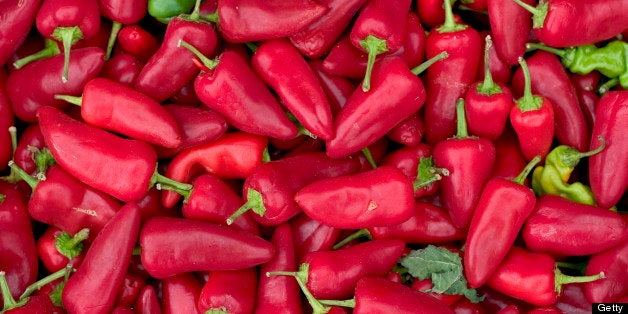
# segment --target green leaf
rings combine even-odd
[[[423,249],[411,251],[408,255],[400,260],[400,264],[406,268],[409,274],[420,280],[431,279],[433,285],[432,292],[454,295],[453,294],[463,295],[473,302],[480,302],[484,298],[477,295],[477,291],[468,287],[468,285],[463,273],[462,259],[459,254],[453,252],[445,248],[430,245]]]
[[[56,306],[62,307],[62,293],[66,282],[62,281],[57,285],[53,291],[49,293],[49,296],[53,304]]]

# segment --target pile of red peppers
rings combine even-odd
[[[0,313],[536,313],[588,313],[595,303],[628,303],[628,0],[202,0],[6,0],[0,2],[0,296]]]

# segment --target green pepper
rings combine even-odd
[[[602,47],[598,47],[593,44],[562,49],[558,49],[541,44],[535,43],[527,43],[528,49],[538,49],[548,51],[555,54],[561,58],[562,63],[570,72],[580,74],[586,74],[596,70],[606,77],[613,79],[617,79],[622,88],[628,89],[628,43],[621,40],[615,40]]]
[[[173,18],[181,14],[185,14],[189,13],[194,8],[196,0],[148,0],[148,13],[153,17],[162,23],[166,24]]]
[[[532,178],[532,188],[537,195],[548,194],[554,194],[581,203],[591,205],[596,205],[592,191],[589,187],[579,182],[569,183],[568,182],[573,171],[581,159],[592,155],[602,151],[605,147],[605,142],[604,138],[600,137],[601,145],[596,149],[586,152],[580,152],[573,147],[565,145],[560,145],[553,149],[546,157],[545,166],[538,166],[533,173]]]

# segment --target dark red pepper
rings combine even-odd
[[[42,0],[36,0],[24,1],[15,0],[11,1],[4,1],[0,7],[3,17],[0,23],[0,65],[4,65],[9,59],[18,49],[26,39],[35,19],[37,13],[41,5]]]
[[[496,49],[494,43],[489,49],[489,67],[494,80],[497,82],[503,83],[508,85],[511,79],[511,66],[501,59],[501,57],[497,54]],[[485,73],[485,63],[483,58],[481,58],[476,77],[476,80],[483,80]],[[488,30],[480,30],[480,35],[483,39],[483,47],[485,47],[486,43],[485,39],[488,34],[492,36],[492,32]]]
[[[342,232],[342,229],[337,228],[326,225],[317,220],[313,219],[304,213],[301,213],[289,221],[293,234],[292,236],[294,244],[295,256],[296,261],[300,263],[303,257],[309,253],[322,250],[331,250]]]
[[[323,67],[323,61],[318,59],[310,60],[310,65],[312,69],[317,76],[326,95],[333,115],[334,117],[339,112],[355,89],[354,83],[350,80],[346,78],[329,74]]]
[[[12,159],[14,154],[11,134],[9,131],[9,127],[14,126],[14,118],[13,111],[11,107],[11,103],[8,96],[7,85],[7,76],[3,67],[0,71],[0,144],[0,171],[6,169],[8,161]]]
[[[390,140],[409,147],[418,146],[422,141],[423,136],[425,132],[425,125],[422,112],[420,111],[411,115],[399,123],[388,132],[385,136]]]
[[[581,109],[585,117],[590,131],[592,129],[595,119],[595,111],[600,97],[596,91],[601,79],[601,74],[597,71],[592,71],[591,73],[585,74],[570,73],[569,76],[572,83],[576,89]]]
[[[499,138],[494,141],[496,152],[496,158],[491,177],[499,177],[512,180],[516,178],[523,170],[527,164],[527,160],[521,151],[518,139],[511,126],[507,126],[505,130]],[[528,182],[526,179],[526,186]]]
[[[64,307],[69,311],[75,313],[94,313],[94,311],[105,313],[114,308],[120,285],[123,283],[125,273],[130,261],[132,252],[138,237],[140,222],[139,209],[135,203],[126,203],[98,234],[86,254],[83,262],[76,272],[72,274],[63,289],[62,299]]]
[[[130,54],[126,53],[119,53],[108,59],[105,63],[99,76],[132,87],[142,69],[143,65],[137,58]]]
[[[518,65],[518,57],[523,57],[526,51],[526,43],[528,39],[528,35],[532,29],[532,14],[513,1],[487,0],[488,17],[495,42],[495,49],[501,58],[510,65]],[[522,0],[529,5],[534,5],[536,1],[530,0]]]
[[[140,25],[132,24],[134,25],[127,25],[121,28],[117,38],[118,44],[121,50],[135,56],[140,62],[145,62],[159,49],[160,43],[158,38]]]
[[[134,308],[137,314],[158,314],[162,313],[161,308],[160,302],[157,296],[155,289],[152,285],[145,285],[139,295],[134,306]]]
[[[138,23],[146,14],[148,1],[146,0],[133,1],[115,0],[98,0],[98,8],[99,6],[101,16],[106,18],[112,21],[111,33],[109,39],[107,47],[106,59],[109,59],[118,35],[122,25],[126,25]]]
[[[416,0],[417,12],[420,19],[422,23],[430,28],[430,29],[435,27],[444,23],[446,14],[444,6],[445,4],[443,0]]]
[[[116,302],[116,306],[131,307],[136,303],[136,301],[143,289],[146,284],[145,279],[141,276],[132,273],[127,271],[127,272],[124,276],[123,282],[119,288]]]
[[[200,293],[197,306],[201,313],[205,313],[213,311],[223,311],[229,313],[252,313],[255,308],[256,295],[258,287],[257,279],[258,277],[257,268],[245,268],[247,269],[214,271],[209,272],[208,279],[204,284]]]
[[[164,313],[178,313],[201,314],[197,307],[198,301],[202,287],[202,284],[193,273],[184,273],[182,274],[168,277],[161,280],[161,292],[160,294],[162,303],[161,310]]]
[[[46,230],[37,240],[37,249],[39,258],[47,270],[51,273],[64,269],[70,262],[76,269],[80,266],[83,260],[85,253],[83,241],[89,237],[89,229],[83,229],[76,234],[71,235],[56,227],[50,225]]]
[[[159,279],[192,271],[233,270],[248,268],[268,262],[274,255],[275,251],[274,246],[265,240],[250,233],[236,230],[208,222],[178,218],[162,217],[155,217],[145,222],[140,233],[141,259],[146,270],[155,278]]]
[[[620,298],[628,293],[628,285],[626,279],[626,270],[628,267],[628,242],[624,241],[623,242],[609,249],[592,255],[589,260],[585,272],[586,275],[593,275],[600,272],[604,272],[605,276],[604,280],[585,283],[583,289],[587,300],[592,303],[620,302]]]
[[[420,143],[415,146],[406,146],[387,153],[382,161],[382,165],[388,165],[397,167],[412,180],[417,180],[422,187],[415,189],[414,197],[417,198],[427,195],[431,195],[438,192],[440,187],[440,180],[436,176],[437,172],[442,172],[438,176],[442,177],[444,170],[435,168],[431,159],[433,147],[430,144]],[[427,173],[420,172],[426,167]],[[419,168],[423,160],[423,168]],[[429,165],[424,163],[432,163]]]
[[[628,127],[628,91],[607,92],[601,97],[596,110],[596,120],[593,126],[590,145],[592,149],[598,146],[597,137],[602,136],[606,142],[605,149],[589,158],[588,176],[590,185],[596,201],[599,206],[609,208],[618,203],[628,186],[628,140],[626,131]]]

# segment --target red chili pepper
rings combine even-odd
[[[256,295],[258,287],[257,278],[258,276],[256,268],[247,268],[239,270],[231,270],[215,271],[209,272],[208,280],[204,284],[200,294],[197,307],[203,313],[214,311],[224,311],[228,313],[252,313],[255,308]]]
[[[105,63],[99,75],[99,77],[105,78],[129,86],[133,86],[138,76],[142,69],[143,65],[137,58],[130,54],[126,53],[119,53],[108,59]]]
[[[410,147],[416,146],[420,144],[422,140],[425,129],[424,121],[423,117],[422,112],[417,112],[411,115],[399,123],[389,131],[386,135],[387,138],[397,143]]]
[[[22,130],[15,151],[13,155],[13,159],[16,164],[28,174],[45,173],[48,166],[55,162],[45,146],[45,142],[40,128],[38,124],[34,123],[35,124],[29,124],[26,128]]]
[[[495,160],[495,148],[491,141],[485,138],[469,136],[467,132],[464,100],[460,99],[456,104],[458,127],[458,133],[455,137],[439,142],[434,146],[433,153],[434,165],[449,170],[449,175],[441,178],[441,193],[445,207],[449,212],[453,222],[457,226],[464,229],[468,228],[483,189],[491,174]]]
[[[295,0],[276,2],[269,2],[257,0],[226,0],[219,1],[217,9],[221,34],[227,42],[237,43],[252,42],[261,40],[291,36],[323,17],[330,9],[324,4],[310,0]]]
[[[444,51],[448,53],[449,57],[436,63],[428,68],[427,75],[427,97],[425,101],[425,110],[424,114],[426,125],[426,131],[425,138],[428,143],[435,143],[443,140],[455,134],[456,128],[456,118],[455,101],[464,95],[469,86],[474,82],[481,56],[481,41],[478,31],[468,25],[457,23],[454,19],[449,0],[445,0],[446,19],[444,23],[430,32],[426,40],[426,57],[431,58]]]
[[[73,50],[68,72],[72,79],[64,84],[58,77],[63,68],[63,56],[59,55],[45,59],[36,61],[10,74],[7,81],[7,92],[12,104],[14,113],[19,119],[31,123],[37,121],[37,110],[44,106],[52,106],[63,110],[69,106],[63,101],[54,99],[54,95],[59,94],[75,95],[80,94],[85,84],[98,75],[104,64],[104,51],[99,48],[90,47]]]
[[[298,284],[291,278],[284,276],[266,276],[266,272],[282,269],[288,271],[296,271],[295,246],[292,231],[290,224],[285,223],[277,226],[274,230],[270,242],[276,247],[276,255],[268,262],[261,265],[255,308],[255,313],[300,313],[302,309],[301,301]]]
[[[318,251],[309,253],[304,258],[298,272],[278,271],[267,273],[267,275],[289,275],[294,276],[306,286],[308,291],[317,299],[338,299],[347,298],[353,295],[358,281],[364,277],[383,277],[391,270],[403,253],[405,246],[404,241],[393,239],[386,239],[382,240],[376,240],[360,243],[345,249],[332,251]]]
[[[150,285],[145,285],[139,295],[134,306],[134,308],[137,314],[157,314],[162,313],[161,306],[156,292],[154,287]]]
[[[181,211],[183,217],[190,219],[200,220],[212,222],[218,224],[225,224],[225,220],[243,204],[242,198],[230,186],[220,179],[213,175],[209,174],[202,174],[195,178],[193,182],[194,188],[187,202],[182,206]],[[237,229],[246,231],[259,236],[259,227],[251,214],[245,213],[241,218],[234,221],[233,226]]]
[[[557,257],[564,256],[584,256],[600,252],[624,242],[628,234],[628,228],[625,220],[621,214],[599,207],[583,204],[568,200],[556,195],[546,194],[539,197],[534,211],[528,218],[522,230],[523,239],[530,250],[550,254]]]
[[[442,24],[445,20],[445,14],[446,16],[444,5],[446,5],[443,0],[417,0],[417,12],[420,19],[422,23],[430,28],[430,29]]]
[[[333,130],[331,109],[320,83],[306,61],[295,47],[286,39],[275,39],[263,42],[255,52],[251,60],[252,66],[260,78],[278,94],[282,103],[308,131],[325,140],[333,138]]]
[[[125,202],[141,199],[156,182],[184,192],[190,190],[191,186],[173,181],[159,174],[156,169],[157,161],[156,153],[149,144],[135,140],[122,138],[116,135],[73,119],[56,108],[50,107],[42,107],[38,112],[40,126],[47,145],[58,164],[69,173],[85,184],[111,195]]]
[[[511,79],[511,66],[502,60],[496,51],[495,45],[491,45],[489,49],[489,65],[491,72],[493,80],[497,82],[503,83],[508,86]],[[482,57],[480,60],[476,77],[476,80],[483,80],[485,75],[485,70],[486,66]],[[483,47],[485,47],[486,43],[485,39],[488,34],[492,36],[492,32],[487,30],[481,30],[480,34],[483,43]]]
[[[591,44],[609,39],[624,31],[628,26],[628,17],[624,13],[628,8],[628,4],[621,0],[596,0],[583,2],[571,0],[553,0],[541,3],[535,7],[530,6],[515,0],[518,3],[533,14],[533,29],[535,37],[547,45],[554,47],[567,47]]]
[[[76,234],[71,235],[58,228],[50,225],[46,230],[37,240],[37,250],[39,258],[48,272],[52,273],[64,269],[70,262],[75,269],[80,266],[84,258],[85,254],[83,241],[89,237],[89,229],[83,229]]]
[[[535,208],[536,197],[531,189],[523,184],[525,179],[540,161],[540,156],[530,162],[517,178],[510,180],[499,178],[493,178],[486,183],[473,214],[466,239],[463,262],[465,277],[471,287],[477,288],[483,285],[498,267],[514,243],[525,221]]]
[[[411,1],[407,0],[384,1],[378,0],[371,0],[364,4],[351,28],[350,35],[350,39],[353,45],[368,54],[368,59],[366,72],[362,84],[362,90],[367,93],[371,87],[371,74],[375,60],[377,55],[395,51],[401,47],[405,38],[405,20],[401,18],[407,16],[410,8]]]
[[[390,166],[381,166],[375,169],[360,173],[329,178],[316,181],[307,185],[297,192],[294,199],[307,215],[327,225],[338,228],[355,229],[382,226],[388,226],[397,224],[407,220],[412,216],[414,205],[414,192],[411,180],[397,168]]]
[[[28,1],[7,1],[3,2],[0,11],[3,11],[3,18],[0,22],[0,65],[4,65],[9,59],[19,48],[25,41],[32,26],[36,15],[41,5],[42,0],[32,0]]]
[[[324,57],[322,67],[328,74],[351,79],[363,79],[366,72],[368,58],[367,54],[351,44],[350,34],[344,34],[334,45]]]
[[[135,83],[134,88],[152,98],[158,102],[162,102],[173,95],[188,82],[193,80],[198,73],[198,68],[191,60],[194,56],[192,52],[178,46],[181,39],[192,44],[205,55],[211,55],[217,50],[218,38],[214,26],[199,16],[198,4],[190,15],[181,15],[172,19],[167,26],[163,41],[158,49],[147,62]]]
[[[37,13],[35,20],[36,27],[41,34],[46,37],[63,43],[64,59],[63,73],[61,78],[64,83],[68,81],[69,73],[68,69],[69,67],[71,46],[81,39],[89,39],[97,34],[100,27],[100,13],[98,3],[96,0],[79,1],[75,0],[49,0],[43,2]]]
[[[382,165],[390,165],[399,168],[410,180],[415,180],[420,184],[420,188],[415,188],[414,196],[417,198],[428,195],[432,195],[438,192],[440,188],[440,180],[443,175],[448,175],[448,170],[435,168],[432,160],[432,147],[428,144],[420,143],[416,146],[404,147],[388,152],[382,161]]]
[[[86,254],[83,263],[69,279],[63,289],[62,299],[64,308],[73,313],[92,313],[97,312],[106,313],[114,308],[120,285],[123,283],[127,267],[130,261],[133,248],[137,240],[140,226],[139,209],[135,203],[126,203],[98,234]]]
[[[513,106],[510,113],[510,121],[516,133],[520,144],[521,150],[527,160],[531,160],[536,156],[540,156],[544,159],[551,147],[554,134],[555,123],[553,105],[548,98],[538,95],[532,94],[530,73],[525,60],[521,57],[519,61],[525,81],[523,96],[516,101],[516,106]]]
[[[512,93],[507,85],[502,83],[493,81],[490,67],[490,49],[492,46],[491,36],[486,36],[485,52],[484,59],[485,73],[483,81],[478,81],[470,85],[465,95],[465,108],[469,133],[481,137],[494,141],[502,134],[508,120],[511,109],[514,104]]]
[[[54,313],[54,307],[51,300],[49,296],[45,295],[35,295],[28,298],[26,303],[18,307],[2,312],[8,314],[23,314],[40,313],[45,314],[50,313]]]
[[[168,277],[161,280],[161,295],[162,305],[161,309],[163,313],[179,313],[198,314],[203,313],[197,308],[198,301],[202,287],[202,285],[193,273],[184,273],[182,274]]]
[[[331,75],[324,69],[322,60],[315,59],[310,61],[310,65],[312,69],[317,76],[326,95],[331,108],[332,116],[335,116],[339,112],[355,89],[355,87],[352,81],[343,77]]]
[[[123,26],[118,33],[117,39],[119,47],[122,51],[126,52],[134,56],[142,62],[148,61],[159,48],[160,44],[158,38],[141,26],[134,24]]]
[[[499,177],[511,180],[516,178],[523,170],[527,164],[527,160],[521,151],[519,142],[512,127],[508,126],[499,138],[494,143],[496,151],[496,158],[491,177]],[[526,178],[524,185],[528,185],[528,181]]]
[[[358,160],[352,158],[334,159],[329,157],[323,152],[313,152],[296,155],[292,157],[266,162],[260,165],[246,178],[242,190],[243,197],[246,202],[226,220],[228,224],[232,223],[239,215],[249,210],[257,213],[253,217],[260,225],[272,226],[284,223],[302,211],[295,199],[295,194],[305,186],[316,181],[352,174],[358,172],[360,165]]]
[[[289,222],[291,226],[295,253],[295,259],[297,262],[301,262],[304,256],[311,252],[320,251],[331,250],[342,232],[342,229],[332,227],[324,224],[317,220],[313,219],[304,213],[300,213]]]
[[[14,125],[14,115],[8,95],[7,86],[7,75],[3,67],[0,71],[0,144],[0,171],[6,169],[6,166],[9,160],[13,158],[14,153],[12,145],[11,133],[9,132],[9,128]]]
[[[572,83],[576,89],[581,110],[583,113],[590,131],[592,129],[595,119],[595,111],[600,97],[596,91],[597,87],[600,83],[601,75],[599,71],[594,71],[587,74],[570,73],[569,75]]]
[[[148,1],[146,0],[135,1],[113,0],[98,0],[98,8],[99,6],[101,16],[113,21],[107,48],[106,59],[109,59],[115,42],[122,25],[126,25],[138,23],[146,14]]]
[[[204,68],[194,81],[194,89],[198,97],[205,105],[221,114],[228,120],[229,124],[243,131],[283,139],[290,139],[296,137],[298,132],[297,127],[290,121],[277,100],[264,83],[248,64],[248,60],[244,59],[237,52],[226,50],[215,60],[211,60],[198,53],[197,49],[182,40],[181,45],[195,52],[196,56],[201,59]]]
[[[27,210],[26,199],[19,192],[9,189],[2,189],[0,192],[0,225],[2,225],[2,231],[0,234],[0,269],[6,273],[6,279],[12,298],[17,298],[25,291],[26,287],[33,283],[37,279],[38,271],[38,262],[37,251],[30,218]]]
[[[416,279],[411,282],[410,287],[415,290],[428,294],[433,297],[439,300],[446,305],[450,307],[464,296],[460,294],[449,294],[433,292],[431,290],[434,286],[431,278],[426,278],[428,279],[422,280]]]
[[[558,57],[551,53],[544,51],[538,51],[526,59],[526,63],[530,73],[530,82],[532,90],[534,93],[547,98],[551,102],[554,113],[554,135],[560,143],[574,147],[582,151],[586,151],[589,143],[590,132],[578,101],[577,93]],[[525,87],[524,76],[523,70],[520,67],[513,75],[511,85],[514,93],[521,95]]]
[[[592,130],[590,148],[596,147],[597,137],[602,136],[606,141],[606,146],[604,150],[590,157],[588,170],[589,182],[597,204],[602,207],[609,208],[618,203],[628,186],[628,141],[625,131],[628,127],[628,92],[623,91],[609,92],[601,97],[596,109],[596,119]]]
[[[226,134],[214,141],[184,150],[175,156],[171,161],[166,171],[166,176],[174,180],[186,182],[199,173],[203,171],[214,175],[223,179],[244,179],[250,175],[256,167],[262,164],[268,143],[269,138],[244,132],[234,132]],[[179,194],[165,190],[162,195],[162,203],[164,207],[169,208],[173,207],[179,198]]]
[[[585,272],[586,275],[593,275],[600,272],[604,272],[605,276],[604,280],[590,282],[584,284],[584,293],[588,302],[595,303],[618,302],[620,298],[628,293],[628,285],[626,279],[626,270],[628,267],[628,242],[625,241],[609,249],[592,255],[589,260]]]
[[[604,273],[600,273],[593,276],[574,277],[563,274],[556,267],[556,263],[553,257],[547,254],[531,252],[518,246],[513,246],[500,265],[486,283],[488,287],[492,288],[512,297],[522,300],[532,305],[539,306],[549,306],[554,304],[558,301],[563,285],[571,283],[593,281],[604,277]]]
[[[132,307],[136,302],[141,292],[146,284],[144,278],[138,275],[131,273],[127,272],[124,276],[123,282],[119,288],[118,293],[117,299],[115,303],[118,306],[128,307]]]
[[[514,1],[487,0],[488,17],[490,26],[494,39],[496,51],[503,60],[510,65],[518,65],[518,57],[523,57],[526,51],[526,43],[528,39],[528,35],[532,29],[532,14],[519,5]],[[523,0],[523,2],[529,5],[534,5],[537,1],[529,0]]]
[[[140,235],[141,257],[142,263],[149,274],[159,279],[174,275],[192,271],[233,270],[243,269],[262,264],[268,261],[274,256],[275,250],[272,244],[261,238],[247,232],[238,231],[222,226],[208,222],[177,218],[163,217],[155,217],[144,223]]]

